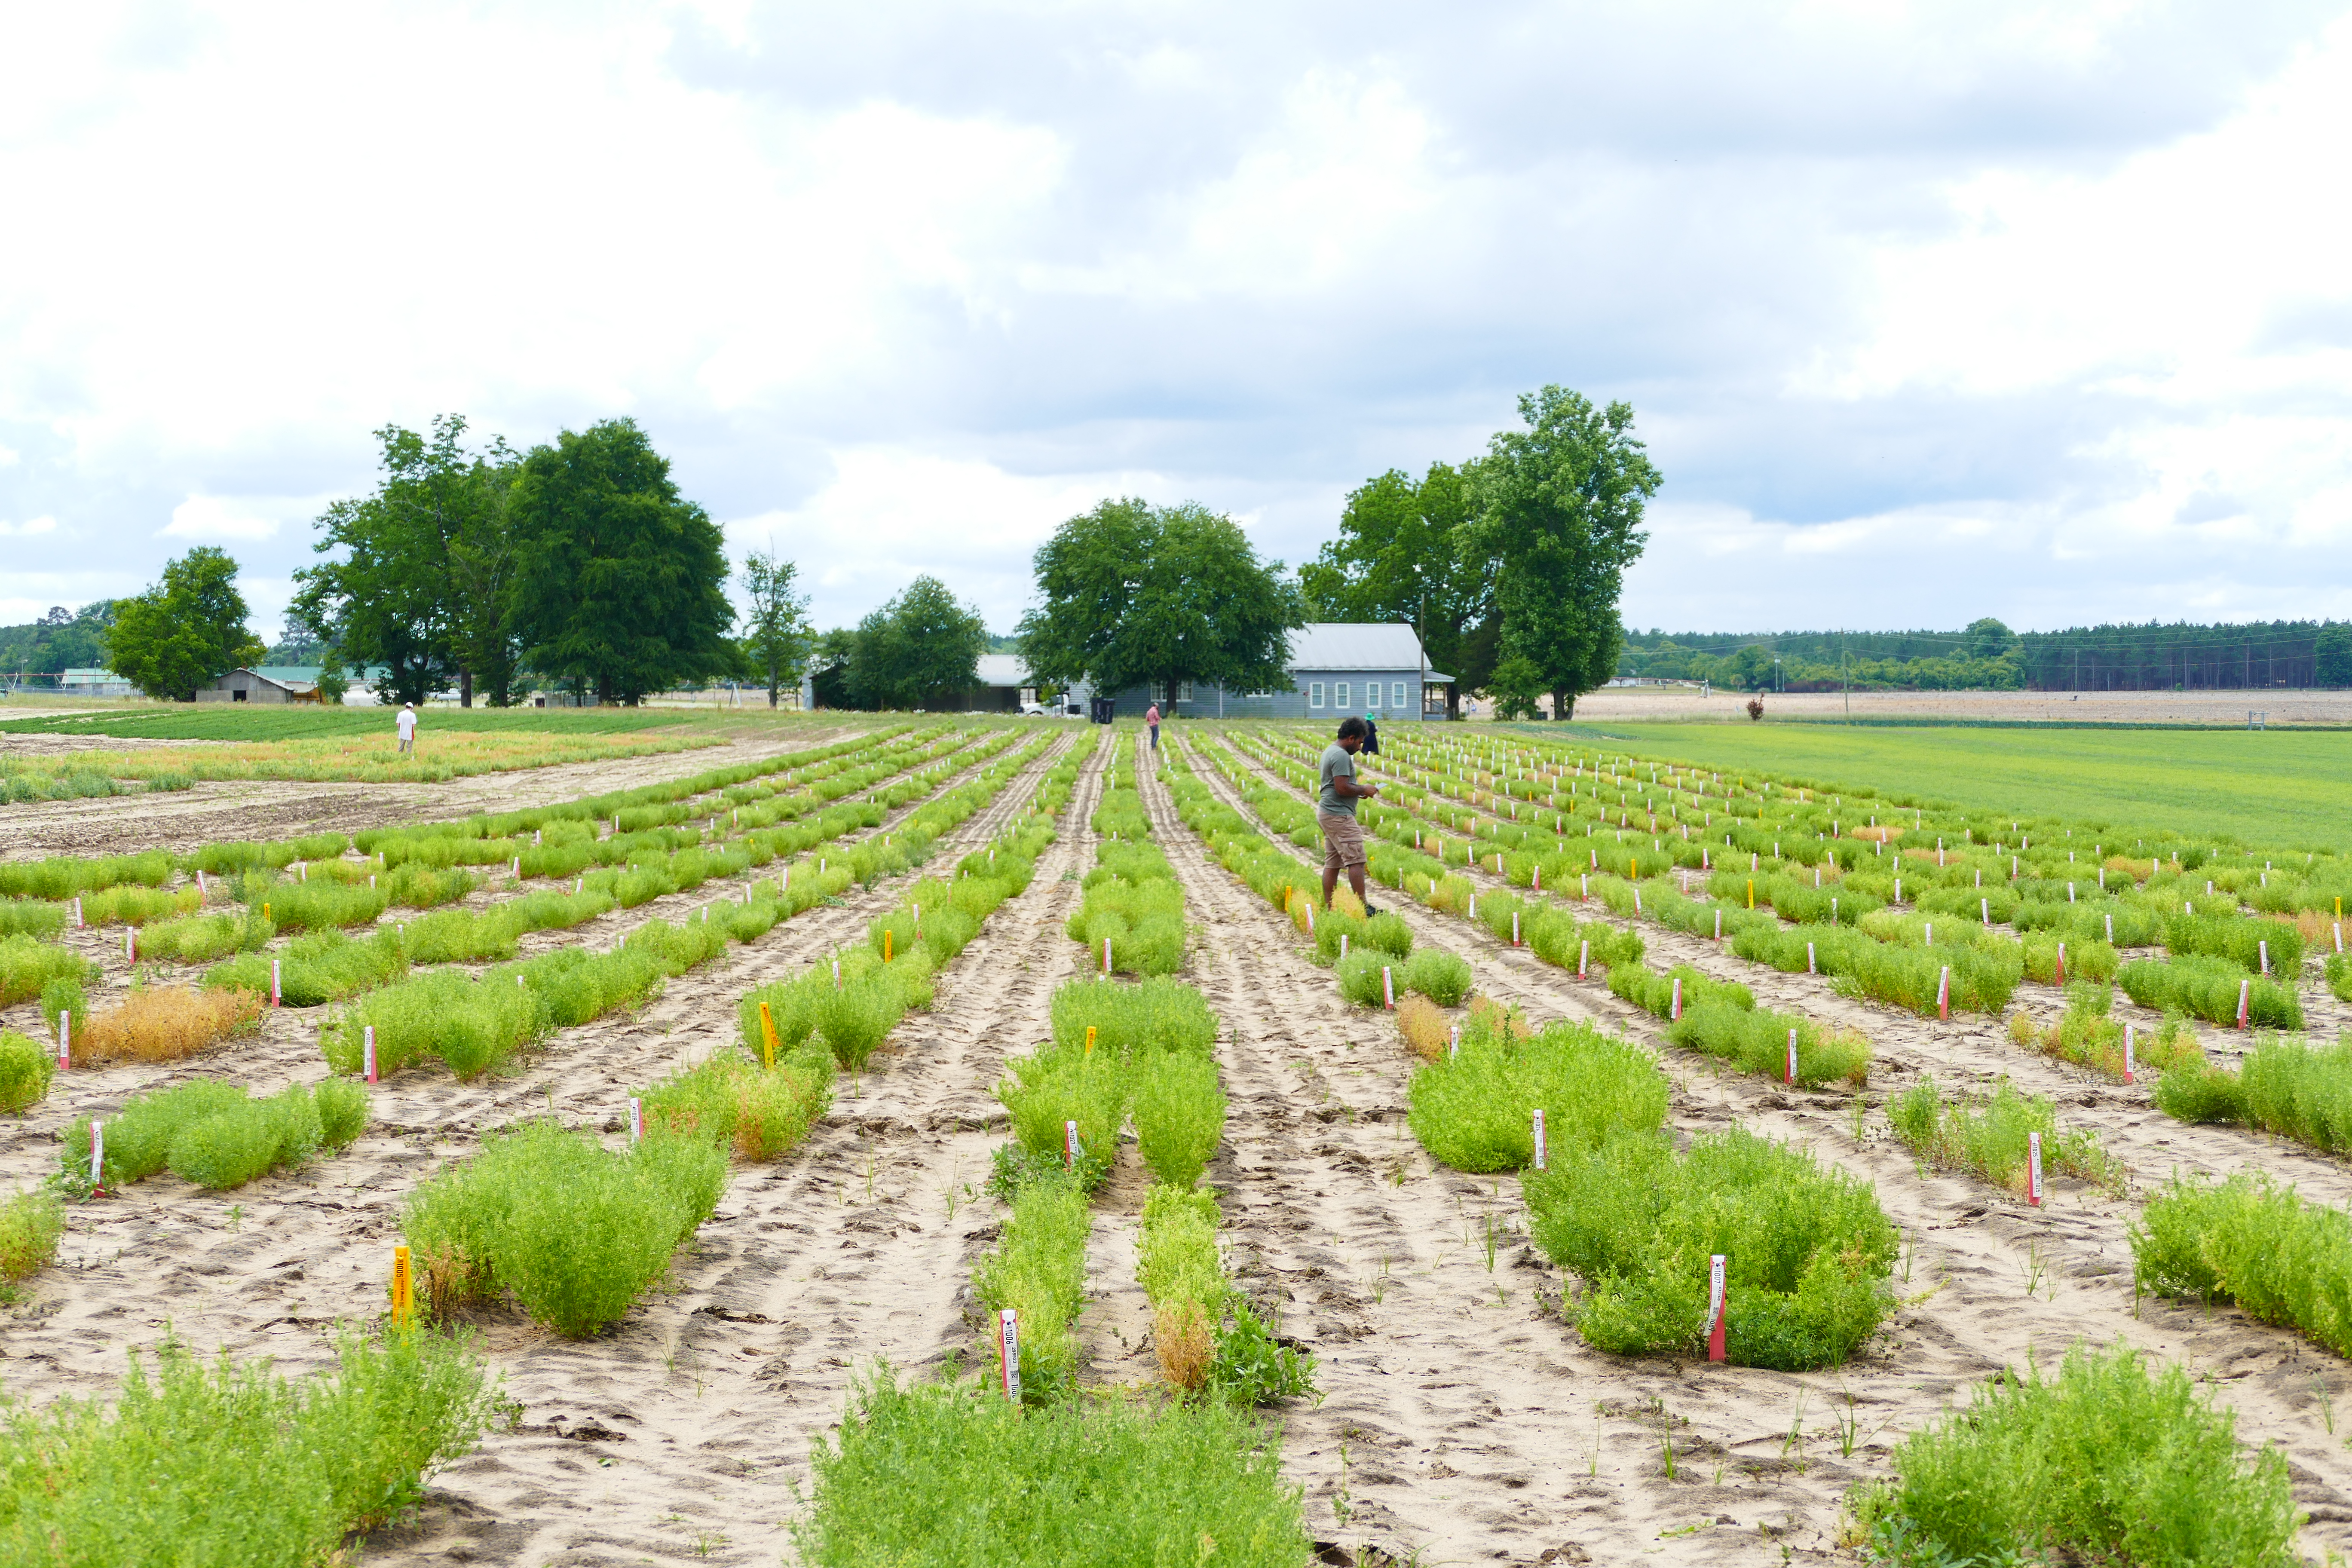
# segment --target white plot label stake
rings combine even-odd
[[[1786,1081],[1790,1086],[1797,1082],[1799,1036],[1798,1029],[1792,1028],[1789,1031],[1787,1045]]]
[[[642,1141],[644,1134],[644,1121],[642,1100],[632,1096],[629,1101],[629,1131],[632,1143]]]
[[[1710,1259],[1708,1357],[1710,1363],[1726,1361],[1726,1258],[1724,1255],[1713,1255]]]
[[[1003,1387],[1007,1399],[1017,1405],[1021,1401],[1021,1387],[1019,1367],[1019,1336],[1016,1308],[1001,1309],[998,1315],[998,1333]]]
[[[2135,1081],[2135,1026],[2127,1022],[2124,1045],[2123,1079],[2127,1083]]]
[[[1576,974],[1579,979],[1586,978],[1589,963],[1590,941],[1586,939],[1580,942],[1580,952]]]
[[[2028,1199],[2030,1204],[2038,1206],[2042,1202],[2042,1135],[2038,1131],[2029,1133]]]
[[[1548,1169],[1548,1154],[1544,1110],[1538,1107],[1532,1113],[1533,1159],[1534,1168],[1540,1172]]]
[[[379,1076],[374,1026],[363,1026],[363,1074],[365,1082],[374,1083],[379,1081]]]
[[[90,1152],[89,1180],[94,1189],[102,1184],[103,1162],[103,1123],[93,1118],[90,1128]]]

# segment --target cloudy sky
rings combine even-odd
[[[143,587],[173,552],[210,542],[239,557],[261,628],[273,631],[325,502],[371,484],[374,427],[455,410],[524,446],[609,415],[637,417],[740,549],[771,542],[803,564],[821,624],[847,623],[929,570],[1007,629],[1030,600],[1029,553],[1056,522],[1109,493],[1203,501],[1242,519],[1265,553],[1297,563],[1328,536],[1347,489],[1382,469],[1471,456],[1546,382],[1632,403],[1666,482],[1624,605],[1630,624],[1724,630],[2308,616],[2352,612],[2352,6],[2282,4],[1846,5],[919,4],[137,5],[18,8],[0,84],[0,624]]]

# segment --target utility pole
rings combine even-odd
[[[1841,682],[1843,698],[1845,717],[1850,721],[1851,710],[1850,683],[1847,673],[1847,652],[1846,633],[1843,628],[1840,634],[1841,654]]]

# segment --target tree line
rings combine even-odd
[[[1959,631],[1819,632],[1727,637],[1702,634],[1630,633],[1620,664],[1621,674],[1706,681],[1739,689],[1811,691],[1857,689],[2199,690],[2352,686],[2352,624],[2312,621],[2231,624],[2105,624],[2044,633],[2018,633],[1988,616]]]

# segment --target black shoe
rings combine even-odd
[[[1377,915],[1381,911],[1368,902],[1364,902],[1365,914],[1368,919]]]

